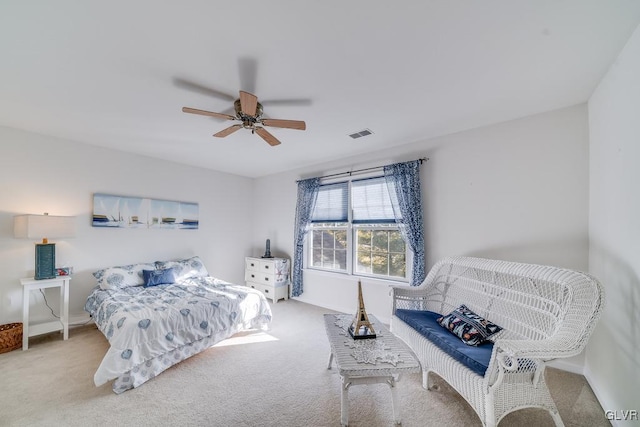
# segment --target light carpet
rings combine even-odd
[[[111,383],[97,388],[93,383],[93,375],[108,347],[107,341],[93,325],[71,329],[69,341],[62,341],[58,333],[31,340],[28,352],[18,350],[0,355],[0,426],[322,426],[340,426],[340,379],[336,369],[327,370],[329,351],[322,315],[332,311],[293,300],[272,304],[273,320],[270,331],[239,334],[171,368],[140,387],[118,395],[112,393]],[[437,390],[427,391],[421,388],[421,374],[411,374],[402,378],[397,387],[404,426],[481,426],[480,420],[465,400],[443,381],[436,377]],[[602,409],[583,376],[548,368],[547,379],[565,426],[609,426]],[[350,426],[394,426],[389,386],[380,384],[355,386],[349,390]],[[526,409],[506,416],[498,426],[540,426],[553,425],[551,417],[543,410]]]

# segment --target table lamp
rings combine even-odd
[[[75,237],[75,217],[65,216],[53,216],[46,213],[43,215],[20,215],[14,216],[14,237],[36,240],[42,239],[42,243],[37,243],[35,249],[35,272],[34,279],[38,280],[56,278],[55,257],[55,244],[48,241],[49,238]]]

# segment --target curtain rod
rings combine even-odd
[[[355,173],[365,172],[384,168],[387,165],[378,166],[349,171],[316,177],[322,179],[337,177],[342,175],[351,176]],[[429,160],[426,156],[415,160],[420,162],[420,164]],[[299,182],[302,180],[298,180],[295,182]]]

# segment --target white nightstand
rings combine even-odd
[[[25,278],[19,279],[23,288],[23,350],[28,350],[28,337],[59,330],[63,331],[63,340],[68,340],[68,317],[69,295],[69,283],[72,276],[59,276],[53,279],[36,280],[33,278]],[[60,320],[37,324],[29,325],[29,311],[30,291],[48,288],[60,287]]]
[[[289,299],[289,260],[284,258],[263,258],[245,257],[245,280],[246,286],[260,290],[266,297],[272,299],[275,304],[281,299]]]

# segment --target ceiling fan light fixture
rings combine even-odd
[[[249,117],[251,116],[246,116],[242,111],[241,103],[240,99],[236,99],[234,102],[234,108],[237,119],[238,117],[241,121],[244,116]],[[261,103],[257,102],[255,118],[258,119],[262,116],[263,112],[263,107]]]

